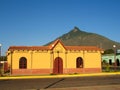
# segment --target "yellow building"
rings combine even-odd
[[[101,72],[101,55],[102,49],[99,48],[94,46],[67,46],[63,45],[63,43],[58,39],[50,45],[46,46],[10,46],[7,52],[8,66],[9,64],[11,74],[14,75],[25,75],[42,74],[56,74],[81,73],[94,73]]]

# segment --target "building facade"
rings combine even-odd
[[[96,73],[101,72],[101,57],[102,49],[99,48],[94,46],[65,46],[59,39],[47,46],[10,46],[7,52],[7,58],[10,71],[12,75],[31,75],[36,74],[34,75],[45,74],[64,74],[81,73]]]
[[[116,66],[120,66],[120,54],[105,54],[107,55],[102,55],[102,62],[108,64],[112,66],[112,65],[116,64]]]

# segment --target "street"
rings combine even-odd
[[[87,77],[82,77],[66,78],[53,78],[47,79],[49,78],[45,79],[28,79],[12,80],[8,79],[10,80],[0,80],[0,90],[34,90],[47,89],[60,88],[81,87],[97,86],[104,86],[115,85],[119,86],[120,84],[120,75],[113,75],[111,76],[103,76]],[[119,90],[120,88],[118,89]]]

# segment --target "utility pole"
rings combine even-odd
[[[1,50],[2,44],[0,44],[0,58],[1,56]]]

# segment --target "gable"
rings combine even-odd
[[[53,49],[53,51],[58,52],[58,51],[61,52],[65,51],[65,49],[63,45],[59,42],[58,42]]]
[[[52,50],[55,50],[56,47],[59,51],[59,49],[62,49],[66,50],[65,46],[63,44],[60,39],[58,39],[50,45],[49,44],[49,48]]]

